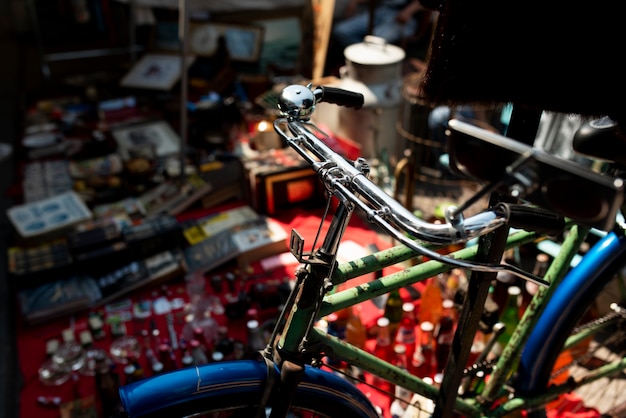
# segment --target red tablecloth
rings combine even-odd
[[[76,335],[82,330],[87,328],[87,312],[72,318],[54,321],[38,326],[27,326],[18,319],[18,344],[19,364],[24,379],[20,399],[21,405],[20,418],[57,418],[61,416],[60,407],[53,405],[44,405],[37,401],[38,397],[49,399],[57,397],[63,402],[96,394],[95,377],[78,374],[76,380],[71,380],[59,386],[45,386],[38,380],[38,368],[46,358],[45,345],[48,339],[60,337],[62,331],[73,323]],[[305,251],[310,250],[321,219],[321,212],[294,212],[285,213],[276,218],[288,231],[294,227],[305,239]],[[346,232],[345,240],[355,243],[364,248],[373,243],[382,249],[390,246],[389,242],[374,232],[359,218],[354,217]],[[181,280],[165,285],[139,291],[130,295],[134,301],[164,295],[170,299],[181,297],[187,300],[186,286]],[[553,418],[578,416],[582,417],[599,416],[595,410],[581,407],[580,399],[571,396],[567,401],[576,408],[565,408],[565,412],[559,413],[553,410],[549,416]],[[246,338],[245,317],[237,320],[228,319],[224,315],[215,317],[219,323],[228,326],[229,336],[242,341]],[[152,319],[159,330],[166,330],[165,315],[154,314],[148,319],[127,322],[127,333],[133,335],[145,329]],[[388,409],[391,400],[368,385],[358,385],[385,413],[385,417],[389,417]],[[366,302],[362,314],[363,322],[368,326],[372,326],[383,312],[371,302]],[[292,277],[297,264],[293,258],[292,263],[280,266],[271,272],[271,277],[277,278]],[[108,350],[111,343],[110,331],[107,326],[107,338],[95,342],[94,346]],[[276,310],[261,311],[262,320],[272,318],[276,313]],[[255,263],[253,275],[263,273],[260,263]],[[176,327],[179,331],[182,326],[182,322],[175,310]],[[410,300],[408,293],[402,292],[403,299]],[[367,345],[368,349],[372,349],[374,341],[370,340]],[[367,281],[374,277],[370,276],[360,280]],[[142,359],[148,371],[147,361]],[[328,220],[323,226],[328,228]],[[419,299],[415,303],[419,309]],[[120,378],[123,382],[123,377],[120,371]],[[393,266],[390,270],[398,269]]]
[[[62,331],[72,325],[77,339],[80,332],[88,327],[88,311],[70,318],[52,321],[38,326],[30,326],[22,322],[18,313],[18,336],[17,340],[20,370],[23,376],[23,385],[20,398],[20,418],[56,418],[61,416],[57,405],[44,405],[37,399],[41,397],[50,400],[56,397],[64,403],[80,397],[85,397],[96,393],[94,377],[77,374],[76,379],[72,379],[59,386],[45,386],[38,378],[38,369],[46,358],[46,341],[53,338],[60,339]],[[310,212],[293,212],[283,214],[276,218],[288,231],[294,227],[305,239],[305,251],[310,249],[321,220],[320,213]],[[389,247],[389,243],[380,237],[358,218],[354,217],[346,233],[345,238],[365,247],[369,244],[374,244],[381,248]],[[187,299],[186,289],[183,281],[177,281],[164,286],[159,286],[138,291],[128,296],[134,301],[146,298],[153,299],[157,296],[166,296],[170,299],[181,297]],[[143,320],[133,320],[126,323],[127,333],[131,335],[138,335],[152,320],[158,329],[167,330],[165,315],[158,315],[153,313],[151,317]],[[222,315],[216,317],[219,323],[228,326],[230,337],[241,340],[245,340],[245,319],[231,320]],[[297,264],[294,259],[292,264],[281,266],[272,271],[272,276],[276,278],[291,277]],[[381,313],[372,303],[364,316],[365,321],[373,323]],[[93,346],[107,350],[112,342],[110,330],[106,325],[107,338],[95,341]],[[177,330],[183,326],[181,316],[174,311]],[[253,267],[258,274],[263,273],[259,263],[255,263]],[[275,311],[265,311],[265,315],[275,315]],[[122,369],[124,365],[120,365],[120,378],[123,382]],[[145,370],[149,369],[144,358]],[[326,220],[324,227],[329,226]]]

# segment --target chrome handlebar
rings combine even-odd
[[[404,245],[427,257],[470,270],[495,272],[507,271],[541,285],[547,285],[546,281],[511,265],[487,264],[455,259],[443,256],[418,244],[416,239],[427,243],[444,245],[462,243],[490,232],[506,224],[508,220],[508,212],[497,207],[486,210],[466,219],[451,206],[446,212],[446,222],[441,224],[432,223],[421,220],[385,192],[368,178],[369,164],[363,157],[351,162],[327,146],[323,139],[329,136],[309,120],[318,102],[325,101],[357,108],[362,104],[362,96],[354,93],[332,88],[292,85],[283,89],[278,101],[278,107],[283,117],[274,120],[274,128],[286,144],[293,149],[317,172],[328,191],[349,207],[358,207],[367,215],[368,221],[376,224]],[[413,239],[406,237],[408,233]]]

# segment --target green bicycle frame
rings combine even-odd
[[[334,293],[326,294],[318,308],[298,310],[295,304],[291,309],[289,321],[281,336],[281,349],[287,352],[318,350],[322,347],[325,352],[332,353],[333,358],[343,360],[365,371],[431,399],[437,399],[439,389],[425,382],[421,379],[367,352],[311,326],[314,320],[354,305],[388,293],[393,290],[420,282],[453,268],[437,261],[429,260],[381,278]],[[588,229],[571,224],[566,240],[562,246],[561,252],[550,266],[545,277],[552,285],[548,287],[540,287],[524,314],[510,341],[506,346],[481,396],[486,402],[456,397],[453,408],[468,417],[501,416],[519,408],[542,404],[561,394],[572,390],[571,386],[561,385],[538,397],[531,399],[514,398],[486,413],[493,401],[502,397],[506,381],[512,374],[524,344],[552,290],[565,275],[580,245],[585,239]],[[402,244],[356,260],[340,264],[332,270],[332,283],[336,285],[343,284],[351,279],[416,257],[416,253]],[[519,230],[509,234],[505,246],[507,250],[542,239],[536,233]],[[457,259],[472,260],[477,255],[478,245],[471,245],[449,255]],[[464,332],[460,326],[456,332]],[[610,373],[599,371],[603,375]]]

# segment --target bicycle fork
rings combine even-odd
[[[271,411],[270,418],[286,418],[292,399],[304,373],[304,363],[317,353],[313,350],[306,350],[308,336],[319,314],[322,299],[325,293],[333,288],[331,277],[337,262],[336,257],[341,239],[354,211],[354,206],[346,202],[339,202],[321,246],[315,251],[315,241],[311,252],[304,253],[304,241],[294,229],[290,241],[290,248],[293,255],[303,264],[296,273],[296,283],[280,316],[269,343],[264,352],[264,357],[271,360],[280,370],[280,382],[268,382],[277,399]],[[260,413],[265,407],[261,405]]]

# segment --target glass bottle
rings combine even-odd
[[[470,353],[466,367],[472,366],[478,359],[482,355],[487,355],[483,354],[486,348],[486,337],[482,330],[478,329],[476,332],[470,349]]]
[[[520,309],[520,315],[522,315],[525,310],[538,290],[539,285],[535,283],[530,281],[526,281],[523,289],[522,294]],[[544,253],[540,253],[536,255],[535,262],[534,266],[532,271],[533,275],[544,278],[549,265],[549,261],[550,259],[548,255]]]
[[[390,334],[390,338],[394,340],[399,327],[400,323],[403,313],[402,309],[403,301],[400,295],[399,289],[396,289],[388,293],[384,309],[384,316],[388,318],[390,322],[389,326]]]
[[[149,361],[152,373],[152,375],[155,375],[160,373],[163,372],[164,366],[163,364],[158,358],[154,352],[151,348],[147,348],[145,352],[146,357]]]
[[[401,418],[403,415],[411,400],[413,393],[404,387],[396,385],[395,390],[395,395],[396,399],[392,402],[390,409],[391,416],[394,418]],[[407,370],[408,366],[406,351],[406,346],[402,344],[394,344],[394,364],[402,370]]]
[[[415,305],[411,302],[407,302],[402,305],[403,315],[396,336],[395,342],[405,345],[407,358],[411,358],[415,350],[417,339],[416,329],[417,325],[417,321],[415,315]]]
[[[328,333],[340,339],[344,340],[346,337],[346,329],[348,316],[340,316],[336,311],[326,316],[326,320],[328,325]]]
[[[391,362],[393,359],[393,349],[390,335],[390,331],[389,326],[390,322],[388,318],[382,315],[377,321],[377,326],[378,328],[375,346],[374,353],[378,358]]]
[[[182,368],[183,367],[189,367],[194,365],[194,359],[189,349],[185,349],[182,354],[181,359]]]
[[[445,315],[440,318],[440,321],[434,334],[436,345],[435,355],[436,359],[436,371],[439,373],[443,371],[447,362],[450,353],[454,335],[454,320],[449,316]]]
[[[458,318],[458,313],[453,300],[449,299],[444,299],[442,302],[442,309],[441,316],[447,316],[451,318],[455,324]]]
[[[418,319],[419,323],[428,322],[435,324],[439,322],[439,318],[441,314],[443,297],[442,299],[442,293],[436,277],[431,277],[426,285],[421,296],[420,308],[418,314]]]
[[[190,349],[190,353],[193,359],[193,364],[197,365],[208,364],[208,358],[205,351],[203,346],[202,346],[201,342],[196,339],[192,339],[189,344]]]
[[[460,268],[456,268],[451,270],[446,279],[444,292],[444,297],[448,299],[454,300],[457,290],[462,286],[466,285],[467,279],[465,272]]]
[[[129,384],[134,382],[137,381],[136,376],[136,366],[132,363],[128,363],[124,368],[124,370],[125,384]]]
[[[122,408],[119,395],[118,390],[120,384],[119,377],[114,371],[113,366],[106,355],[103,355],[96,359],[96,372],[95,376],[97,395],[101,405],[102,416],[107,417],[113,416],[122,411]]]
[[[364,349],[367,338],[367,330],[361,319],[361,315],[362,305],[353,305],[350,310],[346,325],[345,336],[346,341],[351,344],[362,349]]]
[[[193,328],[193,333],[192,340],[197,340],[199,343],[201,348],[208,357],[213,350],[213,345],[211,341],[207,341],[203,328],[198,326]]]
[[[260,326],[259,321],[255,320],[250,320],[246,322],[247,330],[247,334],[248,348],[251,354],[265,349],[266,344],[264,340]]]
[[[224,360],[229,360],[233,358],[234,343],[234,339],[229,334],[228,327],[224,326],[220,326],[218,334],[219,336],[218,341],[216,342],[214,351],[220,351],[224,356]]]
[[[177,367],[175,362],[175,358],[170,345],[166,343],[160,343],[157,348],[158,357],[159,361],[163,364],[163,371],[168,371],[175,370]]]
[[[376,321],[376,339],[373,354],[380,359],[392,363],[394,359],[394,354],[392,341],[389,332],[389,318],[382,316]],[[393,385],[388,381],[375,375],[374,374],[372,384],[384,392],[389,392],[393,391]]]
[[[500,317],[500,320],[505,326],[504,332],[500,336],[497,341],[497,342],[501,349],[508,343],[520,319],[519,312],[519,304],[518,299],[521,293],[520,287],[516,286],[509,286],[507,290],[508,296]]]
[[[435,360],[433,338],[434,324],[427,321],[419,324],[419,342],[416,346],[414,353],[411,359],[410,368],[411,373],[419,377],[431,377],[434,373],[433,363]]]

